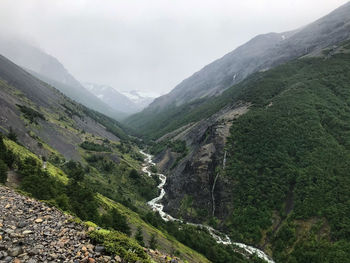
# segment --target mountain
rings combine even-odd
[[[5,203],[4,208],[10,213],[21,213],[20,217],[10,219],[3,212],[0,216],[0,222],[14,224],[11,231],[2,231],[1,235],[4,239],[0,260],[10,261],[17,257],[26,262],[31,258],[38,260],[54,260],[65,256],[79,258],[89,255],[98,258],[103,254],[103,261],[107,261],[118,254],[117,260],[124,259],[128,261],[147,263],[162,262],[165,257],[180,262],[206,263],[211,262],[197,251],[213,247],[214,255],[220,255],[227,262],[226,258],[232,258],[236,262],[247,263],[252,261],[233,251],[231,247],[225,247],[216,243],[207,232],[199,230],[191,226],[181,229],[180,225],[167,224],[145,204],[158,195],[158,178],[146,176],[143,172],[143,156],[139,153],[138,140],[127,135],[120,124],[113,119],[86,107],[70,99],[53,87],[35,77],[0,54],[0,191],[3,197],[10,197],[11,202],[1,198]],[[66,249],[70,240],[56,238],[60,234],[55,229],[70,231],[79,230],[79,234],[73,238],[76,245],[83,241],[88,247],[87,237],[100,249],[95,253],[86,252],[88,248],[81,247],[83,253]],[[57,246],[50,245],[47,251],[55,252],[49,255],[38,253],[42,248],[26,242],[27,238],[41,242],[57,242]],[[44,201],[47,205],[22,197],[1,185],[4,184],[38,200]],[[193,235],[186,239],[193,249],[178,241],[173,235],[183,236],[191,230]],[[51,206],[57,207],[71,215],[69,220],[60,220],[62,213],[56,214],[57,210]],[[200,236],[205,242],[199,248],[194,241]],[[40,210],[34,218],[31,209]],[[57,216],[57,222],[53,221],[52,212]],[[22,215],[26,220],[21,220]]]
[[[202,112],[216,112],[210,116],[184,126],[164,135],[150,149],[157,157],[158,168],[167,175],[165,210],[173,216],[192,222],[213,224],[235,240],[258,247],[269,253],[276,262],[346,262],[349,254],[350,237],[349,207],[350,179],[348,171],[350,163],[349,125],[350,115],[350,41],[345,41],[322,51],[284,64],[267,71],[254,74],[242,82],[225,91],[222,95],[212,98],[201,106]]]
[[[131,90],[133,91],[127,91],[121,92],[127,97],[136,104],[137,104],[140,110],[144,109],[145,108],[153,102],[155,98],[159,97],[159,94],[152,92],[147,92],[135,90]]]
[[[122,112],[129,115],[133,113],[135,113],[141,110],[140,106],[138,105],[126,96],[118,91],[111,87],[106,85],[102,85],[91,83],[83,83],[84,87],[87,89],[93,94],[113,109],[119,112]]]
[[[9,58],[13,62],[27,70],[41,80],[54,86],[72,99],[116,119],[123,119],[126,115],[113,109],[101,101],[97,98],[80,84],[64,67],[56,58],[46,53],[42,50],[18,39],[12,39],[0,38],[0,54],[1,54]]]
[[[188,108],[194,109],[203,101],[210,97],[219,95],[225,90],[235,84],[240,82],[252,73],[269,69],[293,59],[297,58],[310,53],[317,53],[322,49],[347,39],[350,35],[349,26],[350,28],[350,3],[347,3],[326,16],[300,29],[288,32],[280,33],[271,33],[258,36],[221,58],[208,65],[175,87],[170,93],[158,98],[148,107],[142,112],[128,118],[125,123],[134,128],[141,131],[142,134],[150,134],[150,130],[154,127],[160,125],[164,130],[169,123],[167,121],[169,116],[176,112],[181,112],[181,109]]]
[[[170,93],[158,99],[142,112],[127,119],[125,123],[136,129],[151,145],[150,150],[155,156],[158,169],[166,175],[164,210],[172,216],[186,221],[210,225],[228,234],[231,239],[260,248],[270,255],[277,262],[347,262],[350,249],[350,227],[348,202],[350,190],[349,166],[350,162],[349,126],[350,114],[350,2],[326,16],[309,25],[297,30],[281,34],[270,34],[259,36],[208,66],[180,84]]]

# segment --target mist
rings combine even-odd
[[[102,1],[82,0],[2,0],[0,4],[0,28],[2,35],[20,37],[59,59],[62,64],[81,82],[90,82],[109,85],[120,91],[138,90],[163,94],[167,93],[183,80],[207,64],[231,51],[257,34],[288,31],[303,26],[328,13],[348,1],[341,0],[312,0],[306,1],[248,0],[242,1],[218,0],[212,1],[178,0],[118,1],[106,0]]]

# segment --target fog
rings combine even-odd
[[[80,81],[110,85],[120,91],[137,89],[146,92],[167,93],[181,81],[214,60],[222,56],[256,35],[263,33],[288,31],[305,25],[328,13],[348,1],[341,0],[246,0],[242,1],[224,0],[93,0],[0,0],[0,26],[1,34],[18,36],[41,48],[58,59]]]

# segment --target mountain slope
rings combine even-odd
[[[209,262],[205,257],[179,242],[164,229],[153,226],[150,222],[156,222],[160,219],[148,209],[146,202],[157,195],[157,179],[143,175],[141,165],[143,160],[133,139],[126,135],[115,120],[87,108],[71,100],[54,88],[36,78],[4,57],[0,55],[0,184],[5,183],[39,200],[43,200],[86,221],[92,221],[105,229],[97,228],[96,224],[88,223],[97,231],[92,231],[90,237],[97,243],[103,245],[109,254],[119,256],[131,262],[140,262],[151,263],[145,251],[153,255],[156,262],[161,262],[165,256],[170,259],[176,255],[190,262],[203,263]],[[141,228],[141,236],[149,248],[151,236],[161,252],[143,249],[132,236],[137,234]],[[45,241],[56,236],[48,226],[48,235],[36,232],[36,235],[45,235]],[[209,241],[215,243],[208,234],[202,233]],[[13,246],[7,243],[7,234],[0,233],[6,240],[6,245]],[[238,254],[234,254],[244,262],[249,262]],[[57,247],[48,250],[60,253]],[[0,261],[4,254],[0,252]],[[23,214],[29,218],[33,215]],[[5,225],[6,232],[10,226]],[[182,235],[181,231],[174,228]]]
[[[122,119],[126,115],[121,112],[114,110],[96,97],[83,87],[64,67],[57,59],[41,50],[23,41],[16,39],[8,39],[0,38],[0,53],[18,65],[29,71],[32,74],[43,81],[55,87],[69,97],[93,109],[103,113],[111,117],[118,119]]]
[[[92,83],[83,83],[84,87],[101,100],[115,110],[119,112],[123,112],[126,116],[126,114],[131,115],[129,114],[135,113],[141,110],[141,108],[126,96],[109,86],[105,85],[100,85]]]
[[[163,127],[169,125],[166,121],[170,115],[176,111],[180,111],[179,106],[187,107],[191,109],[195,107],[208,97],[215,96],[221,94],[224,90],[241,81],[254,72],[267,70],[292,59],[314,52],[320,51],[321,49],[340,42],[350,37],[350,3],[347,3],[326,16],[309,25],[297,30],[278,34],[272,33],[258,36],[230,53],[208,65],[198,72],[178,85],[168,94],[157,99],[147,108],[142,112],[131,117],[126,120],[126,124],[138,130],[142,129],[142,134],[148,134],[150,129],[158,124]]]
[[[2,118],[0,126],[3,131],[7,131],[12,127],[24,144],[30,146],[31,149],[43,155],[46,151],[36,146],[36,138],[27,135],[31,132],[42,139],[52,147],[68,158],[78,159],[80,158],[75,145],[79,144],[82,140],[80,134],[82,130],[88,131],[97,136],[101,136],[118,141],[117,133],[113,134],[107,131],[106,127],[97,122],[87,115],[84,111],[89,112],[86,108],[70,100],[61,93],[48,85],[35,78],[25,71],[8,60],[4,57],[0,55],[0,70],[1,88],[0,105],[2,113]],[[65,129],[64,125],[72,127],[70,130]],[[120,130],[119,136],[124,137],[123,132]],[[120,129],[115,121],[114,126]],[[34,116],[40,112],[42,116]],[[21,116],[27,116],[22,119]],[[92,112],[88,113],[92,116]]]
[[[172,215],[194,221],[211,223],[229,233],[233,240],[239,240],[259,247],[270,253],[277,262],[346,262],[350,251],[350,227],[348,206],[350,183],[348,172],[350,161],[349,127],[350,113],[350,41],[338,46],[323,50],[317,56],[299,59],[265,72],[256,73],[205,104],[209,112],[219,105],[222,109],[210,117],[186,126],[161,138],[160,153],[158,157],[159,167],[168,172],[165,209]],[[187,149],[184,155],[179,155],[176,145],[184,141]]]

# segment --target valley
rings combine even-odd
[[[122,72],[131,67],[128,63],[148,58],[149,54],[126,59],[124,64],[112,60],[113,54],[95,62],[111,66],[80,65],[70,68],[88,78],[88,74],[79,69],[85,67],[92,72],[91,81],[80,83],[59,60],[37,45],[14,38],[0,37],[0,262],[30,263],[49,262],[93,263],[97,262],[152,263],[341,263],[350,261],[350,1],[326,15],[302,27],[290,31],[258,35],[185,79],[167,94],[155,98],[164,79],[172,77],[171,70],[162,76],[131,71],[128,82]],[[89,55],[88,46],[75,49],[74,55]],[[161,69],[164,64],[153,60],[144,67]],[[148,91],[142,86],[150,80],[153,89]],[[109,81],[127,86],[101,85]],[[70,61],[62,52],[61,57]],[[108,47],[116,45],[112,40]]]

